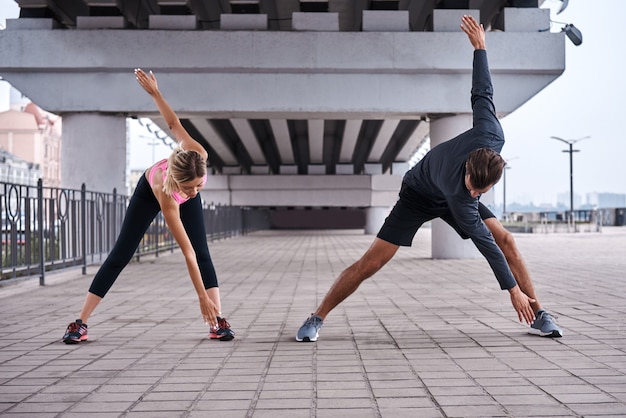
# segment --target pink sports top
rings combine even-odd
[[[153,180],[154,174],[157,169],[161,169],[162,173],[162,179],[164,183],[166,176],[166,171],[168,163],[168,159],[163,159],[155,164],[150,170],[148,178],[148,181],[151,186],[153,185]],[[189,200],[189,197],[182,197],[179,192],[174,190],[172,193],[172,197],[179,205]],[[206,173],[203,177],[203,186],[206,182],[207,178]]]

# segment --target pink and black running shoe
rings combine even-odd
[[[83,341],[88,340],[88,328],[87,324],[83,324],[81,319],[77,319],[76,321],[69,324],[65,333],[63,337],[63,342],[67,344],[77,344]]]

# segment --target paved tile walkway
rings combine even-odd
[[[429,230],[421,230],[411,249],[401,249],[393,261],[328,316],[317,343],[296,343],[294,337],[299,325],[317,305],[337,275],[365,251],[373,238],[358,231],[265,231],[209,244],[221,281],[223,308],[238,337],[229,343],[206,339],[207,329],[199,317],[198,305],[179,252],[129,265],[91,318],[89,342],[71,347],[60,342],[65,326],[76,316],[96,267],[90,268],[86,277],[76,270],[48,276],[48,286],[38,288],[34,281],[0,288],[0,415],[4,417],[255,417],[517,417],[626,416],[626,228],[605,228],[603,233],[516,235],[544,306],[557,315],[566,337],[554,340],[531,336],[517,320],[506,292],[501,292],[485,260],[431,260]]]

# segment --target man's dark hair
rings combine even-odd
[[[488,187],[498,182],[502,175],[506,162],[497,152],[487,148],[481,148],[471,152],[468,157],[466,163],[466,174],[469,174],[469,179],[471,184],[474,188],[481,189]]]

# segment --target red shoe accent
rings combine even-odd
[[[218,318],[218,327],[211,327],[209,335],[209,339],[216,339],[222,341],[229,341],[233,339],[235,334],[230,327],[230,324],[223,318]]]
[[[63,342],[67,344],[76,344],[88,340],[88,329],[87,325],[77,322],[71,322],[68,326],[63,338]]]

